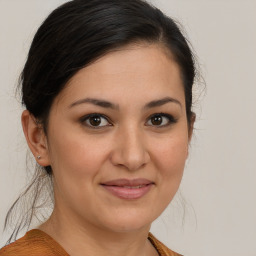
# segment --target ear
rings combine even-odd
[[[21,120],[24,134],[26,138],[27,143],[31,151],[39,165],[43,166],[47,166],[50,165],[48,147],[47,143],[47,139],[43,129],[36,121],[36,120],[32,114],[27,110],[26,110],[22,112]]]
[[[194,124],[196,119],[196,114],[194,113],[192,113],[188,129],[188,139],[189,143],[190,143],[192,136],[194,128]]]
[[[188,141],[187,154],[187,158],[189,155],[189,145],[192,138],[194,128],[194,124],[196,119],[196,114],[194,113],[193,112],[189,123],[188,130]]]

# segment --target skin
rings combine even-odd
[[[188,125],[185,107],[185,99],[183,86],[178,65],[174,62],[170,53],[160,45],[154,44],[128,45],[120,50],[109,53],[92,64],[76,73],[55,99],[50,111],[46,137],[41,127],[36,124],[32,115],[26,109],[22,115],[23,129],[29,146],[34,156],[40,155],[42,159],[37,159],[38,163],[43,166],[52,165],[54,180],[55,206],[52,214],[48,221],[39,227],[60,243],[70,255],[125,255],[157,255],[156,251],[147,239],[151,223],[161,214],[171,201],[179,187],[188,153],[188,147],[192,131],[193,121]],[[122,178],[130,179],[143,178],[148,179],[154,183],[147,194],[138,199],[130,200],[118,198],[100,185],[106,181]],[[118,109],[112,109],[88,103],[74,103],[85,98],[94,98],[108,101],[118,106]],[[93,129],[89,119],[81,121],[81,118],[91,113],[100,113],[108,118],[102,117],[99,129]],[[168,97],[175,100],[159,106],[144,108],[145,104]],[[171,115],[176,121],[171,121],[165,116],[160,116],[160,123],[155,124],[151,116],[158,113],[165,113]]]

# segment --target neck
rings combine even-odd
[[[76,220],[76,218],[72,218],[64,214],[58,214],[58,211],[55,209],[49,220],[38,228],[50,235],[54,239],[65,249],[68,254],[74,256],[89,255],[93,256],[108,255],[117,256],[152,255],[158,255],[148,239],[148,234],[150,227],[150,225],[137,230],[119,232],[98,227],[90,223],[82,223]]]

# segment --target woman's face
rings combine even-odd
[[[92,225],[99,228],[118,232],[136,230],[146,227],[163,212],[174,196],[180,184],[188,151],[189,135],[186,113],[184,92],[178,65],[172,60],[171,55],[158,45],[148,45],[131,45],[116,51],[109,53],[73,76],[62,92],[57,96],[50,111],[48,131],[47,135],[48,161],[52,167],[54,175],[54,188],[56,204],[59,213],[64,213],[70,218],[86,225]]]

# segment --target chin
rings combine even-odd
[[[113,223],[113,226],[110,227],[111,231],[117,233],[122,233],[135,232],[144,229],[148,229],[149,231],[151,224],[151,222],[147,223],[143,222],[143,223],[137,221],[129,222],[131,221],[126,222],[128,221],[120,223]]]
[[[154,216],[150,215],[149,217],[149,213],[152,213],[152,211],[148,211],[147,213],[128,211],[124,213],[120,212],[118,215],[112,214],[112,218],[103,220],[104,219],[101,219],[101,223],[109,230],[119,233],[128,232],[134,232],[143,229],[149,229],[151,225],[151,223],[159,216]]]

